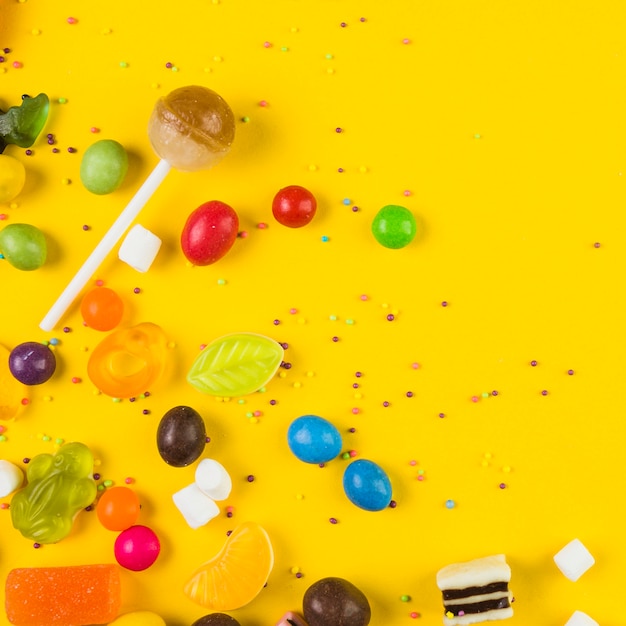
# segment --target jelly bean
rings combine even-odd
[[[240,626],[240,623],[232,617],[224,613],[211,613],[213,614],[206,615],[193,622],[192,626]]]
[[[20,382],[29,386],[42,384],[49,380],[54,373],[56,368],[56,357],[49,347],[43,344],[35,342],[25,342],[13,348],[9,356],[9,368],[12,375]]]
[[[304,617],[309,626],[367,626],[371,618],[371,609],[366,596],[355,585],[344,579],[336,577],[328,577],[313,583],[306,591],[303,598],[303,609]]]
[[[5,112],[0,111],[0,153],[2,153],[7,144],[14,144],[27,149],[33,144],[44,126],[48,116],[49,106],[49,97],[44,93],[40,93],[35,98],[25,97],[19,106],[13,106]]]
[[[315,215],[317,207],[317,203],[315,198],[311,192],[301,186],[293,185],[284,188],[278,191],[273,200],[272,205],[272,212],[275,219],[282,225],[293,228],[298,228],[309,224]]]
[[[344,490],[349,500],[358,507],[370,511],[378,511],[386,508],[391,500],[392,488],[388,476],[381,467],[369,460],[359,459],[349,464],[344,471],[343,482]]]
[[[9,365],[10,351],[0,344],[0,420],[10,420],[14,418],[23,406],[22,401],[25,398],[27,387],[16,378],[11,372]]]
[[[93,457],[88,447],[78,441],[62,445],[55,454],[40,454],[34,457],[28,465],[27,472],[28,485],[13,496],[10,509],[13,526],[21,532],[23,536],[33,541],[46,544],[58,542],[70,533],[76,513],[95,502],[97,490],[93,476]]]
[[[288,445],[292,452],[298,459],[307,463],[317,464],[328,462],[339,455],[342,445],[341,435],[335,426],[323,418],[313,415],[305,415],[296,419],[290,424],[287,435]]]
[[[184,254],[188,261],[197,266],[204,266],[214,263],[223,257],[232,247],[237,237],[239,223],[237,213],[228,205],[219,201],[211,201],[201,205],[190,214],[184,226],[181,236],[181,246]]]
[[[45,236],[37,227],[27,224],[15,223],[7,226],[0,232],[0,251],[9,263],[18,270],[31,271],[40,268],[45,262],[47,255],[47,246]]]
[[[252,333],[236,333],[217,339],[209,344],[198,356],[187,375],[187,381],[201,392],[220,397],[236,397],[256,392],[269,382],[280,366],[284,355],[284,350],[280,344],[273,340],[264,336]]]
[[[206,433],[204,421],[197,411],[187,406],[178,406],[167,411],[160,421],[157,431],[157,447],[160,455],[167,464],[176,467],[184,467],[195,461],[203,452],[206,442]]]
[[[114,551],[115,557],[120,566],[133,571],[142,571],[150,567],[155,562],[159,555],[160,551],[160,542],[154,531],[147,527],[142,525],[134,525],[121,532],[116,539],[114,546]]]
[[[109,626],[166,626],[166,621],[158,615],[150,611],[134,611],[120,616],[112,622],[109,623]]]
[[[92,352],[87,365],[88,376],[92,382],[100,391],[114,398],[125,398],[138,396],[148,390],[153,385],[164,370],[167,354],[167,339],[160,327],[152,323],[141,323],[133,327],[116,330],[102,340]]]
[[[9,202],[19,195],[24,186],[26,178],[26,172],[24,166],[20,160],[8,155],[0,154],[0,202]]]
[[[234,115],[229,106],[219,94],[203,86],[185,86],[174,90],[158,100],[148,122],[148,135],[153,148],[159,157],[180,171],[197,171],[211,168],[221,160],[229,151],[235,135],[235,124]]]
[[[379,210],[373,220],[371,227],[372,232],[376,240],[383,246],[387,248],[396,249],[402,248],[408,245],[414,239],[417,229],[416,220],[412,213],[404,207],[395,205],[387,205]]]
[[[124,303],[118,294],[110,288],[104,287],[95,287],[86,293],[82,298],[80,308],[83,319],[87,326],[96,330],[103,331],[109,331],[118,326],[122,319],[124,311]]]
[[[109,530],[119,531],[124,530],[135,524],[138,518],[140,511],[140,504],[139,499],[135,491],[127,487],[121,486],[108,488],[102,495],[98,501],[96,509],[97,516],[101,524]]]
[[[103,195],[111,193],[121,185],[126,175],[128,168],[128,155],[124,147],[117,141],[107,139],[96,142],[87,148],[82,158],[80,168],[80,178],[82,183],[88,191],[98,195]]]

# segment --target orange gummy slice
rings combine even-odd
[[[118,567],[112,564],[31,568],[19,568],[11,570],[6,578],[5,599],[6,613],[9,621],[16,626],[80,626],[109,623],[118,616],[121,604],[120,580]]]
[[[192,601],[215,611],[227,611],[237,609],[251,602],[259,593],[265,585],[273,566],[274,558],[272,546],[267,532],[257,523],[247,522],[236,528],[228,538],[219,553],[213,558],[199,567],[185,585],[184,592]]]

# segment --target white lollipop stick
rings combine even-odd
[[[40,323],[40,328],[48,332],[52,330],[103,261],[122,236],[161,183],[171,168],[170,164],[162,158],[104,236],[63,291]]]

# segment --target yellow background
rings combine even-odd
[[[22,341],[59,339],[57,372],[47,384],[29,390],[30,403],[7,428],[0,456],[12,461],[54,450],[54,438],[83,441],[93,449],[102,478],[121,484],[131,475],[143,505],[141,520],[162,538],[162,554],[151,570],[123,574],[124,610],[149,609],[161,614],[170,626],[186,626],[207,612],[184,597],[181,586],[196,566],[213,555],[237,521],[259,521],[272,537],[276,561],[266,589],[249,605],[232,613],[243,626],[273,626],[287,609],[299,611],[305,588],[324,576],[343,576],[359,587],[372,603],[372,625],[440,624],[442,610],[435,572],[448,563],[505,552],[516,600],[511,625],[559,626],[578,608],[606,626],[625,624],[621,601],[626,550],[623,503],[625,250],[624,178],[626,135],[626,4],[614,1],[470,1],[180,0],[167,6],[154,2],[1,0],[0,46],[12,49],[0,71],[0,105],[3,109],[43,90],[52,100],[49,120],[30,157],[14,145],[5,150],[27,166],[27,186],[13,204],[2,207],[7,223],[27,222],[44,230],[50,257],[42,269],[27,274],[1,264],[0,343],[10,349]],[[111,254],[95,275],[119,293],[127,304],[125,326],[147,320],[159,324],[171,340],[169,371],[142,401],[118,403],[95,393],[86,373],[87,358],[104,334],[85,328],[75,305],[52,334],[37,327],[58,294],[157,162],[144,129],[155,101],[171,89],[190,84],[207,85],[228,100],[238,121],[232,153],[210,173],[170,173],[137,220],[164,241],[150,272],[140,275]],[[202,413],[212,440],[204,454],[223,462],[233,478],[233,519],[222,516],[192,531],[171,502],[171,493],[192,482],[194,467],[174,470],[160,459],[154,442],[157,424],[168,408],[186,403]],[[202,395],[184,381],[200,346],[227,332],[258,332],[290,344],[286,357],[293,367],[269,383],[266,393],[224,403]],[[307,412],[328,418],[342,431],[345,449],[383,465],[392,482],[397,508],[371,514],[351,506],[342,491],[342,458],[321,469],[298,462],[285,445],[290,420]],[[12,528],[7,510],[0,512],[0,579],[13,567],[110,562],[115,534],[101,528],[94,513],[80,514],[70,538],[37,551]],[[217,265],[189,268],[177,242],[186,216],[211,198],[230,203],[247,233]],[[121,189],[103,198],[89,194],[78,180],[81,155],[93,141],[114,138],[131,153],[129,173]],[[405,250],[385,250],[370,235],[371,218],[385,204],[404,204],[420,222],[420,236]],[[271,200],[281,186],[301,184],[317,195],[318,215],[306,229],[286,229],[272,219]],[[576,584],[565,579],[551,557],[574,536],[582,540],[598,561]],[[58,155],[45,142],[48,131],[56,136]]]

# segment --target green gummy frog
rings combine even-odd
[[[25,149],[32,146],[46,123],[49,110],[49,98],[45,93],[41,93],[34,97],[24,97],[20,106],[14,106],[4,112],[0,109],[0,155],[8,144],[14,144]]]
[[[30,461],[27,471],[27,486],[16,494],[11,501],[10,509],[13,526],[27,538],[36,542],[46,544],[58,542],[70,533],[75,516],[82,509],[92,504],[96,497],[97,490],[93,475],[93,457],[88,447],[81,443],[75,442],[62,445],[55,454],[39,454]]]

